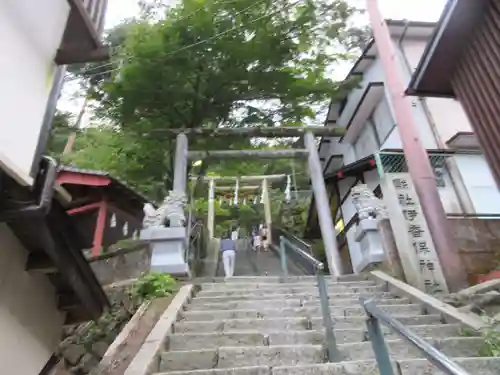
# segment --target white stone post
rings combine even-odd
[[[262,195],[264,207],[265,216],[265,220],[267,228],[267,231],[268,243],[271,243],[272,239],[271,238],[271,228],[272,222],[271,207],[269,195],[269,188],[268,181],[265,177],[262,181],[262,189],[263,193]]]
[[[215,184],[214,179],[210,179],[209,184],[208,208],[207,229],[208,227],[209,238],[213,238],[214,236],[214,231],[215,213],[215,209],[214,205],[215,201]]]
[[[304,136],[304,144],[309,153],[308,158],[308,162],[311,181],[318,217],[321,232],[330,273],[334,276],[338,276],[343,274],[343,268],[337,244],[336,233],[331,215],[330,204],[327,193],[322,169],[313,133],[307,132]]]

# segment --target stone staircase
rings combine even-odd
[[[379,374],[371,344],[367,338],[364,312],[358,300],[360,296],[377,296],[379,308],[390,314],[447,355],[452,357],[472,375],[500,375],[500,358],[479,358],[479,348],[483,341],[481,337],[464,337],[459,324],[444,324],[441,315],[427,314],[421,306],[387,292],[385,286],[354,276],[346,276],[337,281],[327,278],[331,310],[335,325],[335,333],[342,361],[328,364],[325,349],[321,312],[315,279],[310,276],[290,277],[287,283],[281,283],[279,277],[236,277],[225,283],[215,282],[201,284],[199,290],[174,324],[150,373],[176,375],[372,375]],[[423,354],[401,339],[394,333],[383,327],[396,375],[433,375],[442,373],[423,358]]]

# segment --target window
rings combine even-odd
[[[380,143],[380,148],[391,132],[395,125],[391,114],[387,100],[383,98],[376,107],[372,115],[372,120],[374,124]]]
[[[367,121],[354,144],[354,148],[357,159],[360,159],[369,155],[370,155],[379,150],[379,143],[376,136],[374,129],[370,121]]]

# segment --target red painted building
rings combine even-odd
[[[104,171],[87,170],[69,166],[61,166],[58,172],[57,181],[72,197],[71,203],[66,207],[68,212],[75,220],[82,233],[92,245],[92,255],[97,255],[110,246],[123,239],[138,237],[142,225],[143,215],[143,205],[150,201]]]

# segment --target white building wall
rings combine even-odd
[[[64,315],[57,310],[55,290],[45,275],[29,273],[25,271],[27,252],[5,223],[0,225],[0,363],[2,367],[1,374],[31,375],[38,374],[53,353],[60,339],[64,320]]]
[[[444,148],[447,141],[458,132],[471,132],[472,130],[470,123],[459,101],[454,99],[442,98],[424,98],[429,110],[431,119],[434,123],[442,145],[441,147]],[[409,65],[412,73],[416,68],[427,44],[427,40],[419,39],[405,39],[402,44],[402,49]]]
[[[470,155],[465,154],[461,155],[456,155],[455,159],[475,210],[476,214],[500,214],[500,193],[497,188],[489,167],[482,155]]]
[[[12,164],[28,180],[40,133],[43,118],[56,67],[53,61],[64,31],[70,8],[67,0],[45,0],[41,1],[25,0],[1,0],[0,5],[0,50],[4,52],[0,56],[0,128],[0,160]]]

